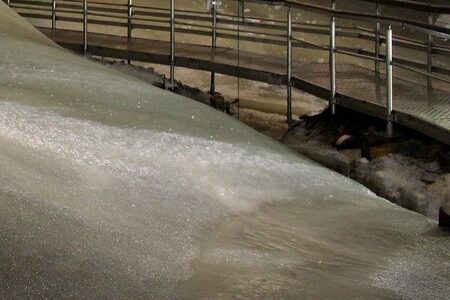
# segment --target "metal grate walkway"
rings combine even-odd
[[[175,45],[176,50],[175,66],[214,72],[274,84],[286,84],[286,60],[271,56],[257,54],[241,50],[238,69],[238,52],[230,48],[218,48],[213,52],[212,47],[190,44],[179,43]],[[434,89],[430,90],[418,84],[395,78],[393,86],[393,92],[394,96],[393,109],[394,122],[416,130],[450,145],[450,93]],[[336,79],[338,105],[383,119],[386,119],[386,89],[384,76],[369,70],[353,65],[341,65],[337,64]],[[129,39],[125,37],[94,33],[88,33],[89,53],[94,55],[170,65],[170,42],[152,40],[136,38]],[[293,86],[304,91],[327,100],[330,98],[330,82],[329,65],[317,63],[303,64],[293,61]],[[46,35],[62,46],[83,53],[83,32],[60,29],[53,31],[47,28],[38,28]]]

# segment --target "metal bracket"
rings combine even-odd
[[[208,11],[212,14],[214,13],[214,9],[215,9],[217,13],[218,8],[222,5],[222,1],[220,0],[207,0],[207,4],[206,9]]]
[[[336,94],[334,98],[331,100],[331,104],[335,105],[340,104],[340,98],[338,94]]]

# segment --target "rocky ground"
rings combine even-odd
[[[383,137],[384,124],[378,120],[346,111],[341,110],[336,118],[330,118],[328,111],[317,114],[317,109],[321,104],[315,105],[311,111],[306,110],[301,118],[295,116],[298,121],[290,131],[284,116],[250,109],[238,109],[235,100],[229,100],[219,94],[212,96],[199,89],[184,85],[178,81],[174,92],[198,101],[234,116],[255,129],[284,143],[294,149],[329,168],[352,178],[366,186],[379,195],[399,205],[437,220],[441,206],[450,211],[450,148],[405,129],[397,128],[397,134],[393,139],[387,140]],[[107,61],[102,59],[102,63],[157,86],[163,87],[169,83],[164,77],[152,68],[130,65],[120,62]],[[377,144],[377,140],[385,141],[374,147],[379,153],[372,154],[366,145]]]
[[[366,186],[379,195],[399,205],[438,220],[439,210],[446,201],[450,201],[450,149],[442,144],[404,129],[397,128],[397,135],[391,140],[383,138],[384,142],[379,145],[382,151],[371,156],[366,149],[367,145],[374,144],[377,149],[377,137],[383,137],[384,124],[380,121],[341,110],[339,118],[331,119],[327,112],[313,117],[303,118],[301,123],[284,136],[284,143],[324,165],[356,180]],[[336,145],[337,138],[344,135],[349,136],[347,144]]]

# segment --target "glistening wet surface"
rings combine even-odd
[[[187,298],[194,297],[198,299],[244,299],[249,298],[320,299],[445,299],[450,294],[448,273],[449,239],[447,233],[440,231],[432,223],[419,225],[416,215],[398,217],[396,209],[392,207],[362,205],[358,196],[348,194],[343,202],[341,195],[332,194],[321,197],[313,197],[310,202],[303,199],[286,203],[266,204],[255,212],[220,219],[202,238],[201,250],[194,263],[195,275],[182,285]]]
[[[449,237],[438,230],[436,222],[393,205],[353,181],[321,167],[231,118],[188,99],[158,89],[136,79],[76,56],[52,43],[0,3],[0,148],[0,298],[99,298],[118,299],[141,298],[260,298],[264,296],[282,298],[425,298],[446,299],[449,293]]]

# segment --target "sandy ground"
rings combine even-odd
[[[369,131],[376,131],[377,120],[372,124],[365,116],[351,116],[331,121],[328,117],[320,115],[327,105],[325,101],[308,94],[294,91],[294,120],[301,121],[290,132],[286,122],[285,111],[286,104],[285,99],[286,91],[284,87],[272,86],[263,83],[241,80],[241,85],[239,109],[236,102],[237,92],[237,81],[226,76],[217,75],[217,90],[225,103],[229,107],[229,113],[253,128],[283,143],[329,168],[354,179],[363,184],[379,195],[399,205],[437,220],[440,207],[450,205],[450,166],[446,165],[445,157],[450,156],[449,149],[436,142],[414,138],[406,138],[395,152],[370,161],[361,157],[361,151],[358,144],[338,150],[331,143],[343,128],[357,125],[351,130],[354,136],[360,135],[365,131],[357,127],[362,124]],[[208,105],[212,105],[209,93],[209,73],[177,68],[178,87],[175,92]],[[101,61],[103,63],[121,71],[155,85],[162,86],[164,82],[162,74],[168,74],[167,66],[152,65],[128,65],[122,62]],[[349,126],[349,119],[355,124]],[[226,110],[222,106],[216,108]]]

